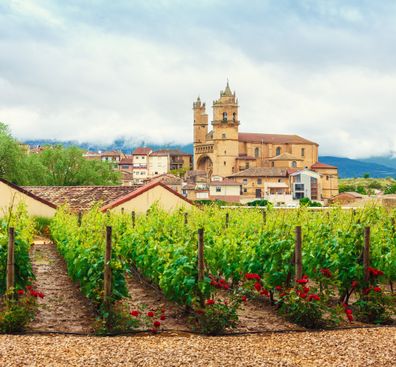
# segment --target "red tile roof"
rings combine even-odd
[[[311,167],[311,169],[337,169],[337,167],[323,163],[319,162],[314,163]]]
[[[152,151],[152,149],[148,147],[139,147],[135,149],[132,153],[132,155],[149,155]]]
[[[229,176],[227,177],[287,177],[288,173],[288,169],[278,168],[256,167],[252,167]]]
[[[238,183],[234,181],[228,179],[224,179],[221,181],[212,181],[210,182],[210,186],[240,186],[240,183]]]
[[[308,140],[297,135],[272,134],[250,133],[244,133],[240,132],[238,137],[239,141],[243,142],[254,143],[259,143],[282,144],[312,144],[319,145],[316,143]]]

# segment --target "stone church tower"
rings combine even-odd
[[[193,104],[194,118],[194,168],[200,170],[205,170],[210,175],[218,175],[224,177],[237,172],[235,165],[238,154],[238,129],[239,125],[238,112],[238,101],[234,92],[232,94],[228,81],[225,90],[220,92],[220,98],[213,102],[213,118],[212,123],[213,129],[208,134],[208,116],[205,110],[205,104],[202,104],[199,97]]]

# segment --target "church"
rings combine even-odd
[[[257,175],[261,175],[264,180],[266,173],[270,178],[276,170],[283,169],[289,174],[301,171],[315,172],[320,182],[321,192],[317,200],[329,199],[338,193],[338,171],[336,167],[318,162],[318,150],[319,146],[317,143],[296,135],[253,133],[239,132],[240,121],[238,115],[239,107],[235,92],[231,92],[228,81],[225,90],[220,92],[220,99],[213,101],[213,113],[212,128],[209,132],[208,115],[206,111],[206,105],[198,98],[193,104],[194,126],[194,169],[207,172],[208,177],[217,177],[228,178],[243,177],[243,171],[256,168]]]

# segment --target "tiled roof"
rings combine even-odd
[[[253,167],[242,171],[229,176],[227,177],[287,177],[288,173],[288,169],[279,168],[273,167],[275,168],[259,167]]]
[[[152,151],[152,149],[148,147],[139,147],[135,149],[132,153],[134,155],[149,155]]]
[[[58,206],[68,203],[72,211],[86,210],[90,209],[95,203],[100,202],[105,205],[114,201],[136,190],[139,186],[133,186],[30,186],[24,187],[25,190]]]
[[[240,186],[240,183],[227,179],[224,179],[220,181],[212,181],[210,182],[210,186]]]
[[[336,169],[337,167],[323,163],[319,162],[314,163],[311,167],[311,169]]]
[[[122,157],[126,155],[120,151],[112,150],[114,151],[106,151],[101,153],[101,156],[118,156]]]
[[[162,182],[167,185],[181,185],[183,181],[181,178],[175,175],[166,173],[154,177],[148,180],[148,182],[158,182],[158,181]]]
[[[316,143],[308,140],[297,135],[272,134],[250,133],[239,133],[238,140],[242,142],[255,143],[259,143],[282,144],[312,144],[319,145]]]
[[[128,157],[124,158],[121,158],[121,159],[118,164],[121,165],[132,165],[133,163],[132,157]]]
[[[185,152],[183,152],[177,149],[160,149],[162,150],[158,150],[152,153],[151,155],[161,155],[178,156],[189,156],[193,155]]]
[[[286,152],[279,155],[269,159],[271,161],[303,161],[303,159],[297,157],[292,154]]]

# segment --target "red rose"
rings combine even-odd
[[[281,291],[282,289],[282,287],[278,285],[279,286],[277,286],[274,288],[278,291]]]
[[[208,299],[206,302],[207,305],[211,305],[215,304],[215,301],[212,299]]]
[[[350,323],[351,322],[353,321],[353,315],[351,314],[347,314],[347,317]]]
[[[297,283],[301,284],[305,284],[309,281],[308,280],[307,278],[304,278],[296,280]]]
[[[200,309],[196,310],[195,309],[195,313],[199,315],[205,314],[205,311]]]
[[[254,288],[259,292],[262,288],[261,284],[258,282],[257,281],[254,285]]]
[[[242,301],[245,302],[247,301],[247,298],[244,294],[241,298]]]
[[[301,298],[305,299],[307,296],[307,294],[305,293],[301,293],[299,294],[300,298]]]
[[[139,315],[139,311],[135,310],[134,310],[130,312],[131,315],[137,317]]]
[[[345,313],[351,315],[353,313],[351,309],[349,309],[349,308],[345,310]]]
[[[359,284],[358,281],[354,280],[354,282],[353,280],[351,284],[352,288],[356,288],[358,285]]]
[[[154,317],[154,312],[150,311],[147,313],[148,318],[149,317]]]
[[[306,293],[308,293],[310,289],[309,287],[303,287],[303,291]]]
[[[37,293],[38,297],[43,298],[44,298],[44,294],[41,292],[39,292]]]
[[[282,294],[281,292],[279,296],[282,298],[286,296],[288,294],[286,292],[282,292]]]
[[[302,279],[308,279],[308,276],[307,275],[303,275]]]
[[[245,273],[245,278],[248,280],[255,279],[260,280],[260,276],[258,274],[254,273],[247,273],[246,275]]]
[[[161,315],[160,318],[161,322],[162,321],[166,320],[166,316],[165,315]]]
[[[159,327],[160,327],[161,324],[160,321],[156,321],[153,323],[154,327],[158,328]]]
[[[381,288],[378,286],[377,286],[372,289],[376,292],[381,292]]]
[[[228,284],[223,284],[223,289],[228,290],[230,287]]]
[[[265,289],[264,289],[259,293],[262,295],[264,295],[268,297],[269,295],[269,291]]]
[[[215,280],[211,280],[210,285],[217,287],[218,285],[218,284]]]
[[[332,274],[330,270],[328,268],[324,268],[319,271],[323,274],[322,275],[328,278],[331,278]]]
[[[320,297],[316,294],[312,294],[310,295],[309,295],[308,299],[309,301],[314,300],[319,301],[320,299]]]
[[[23,295],[24,294],[24,290],[18,290],[17,293],[19,295]]]

